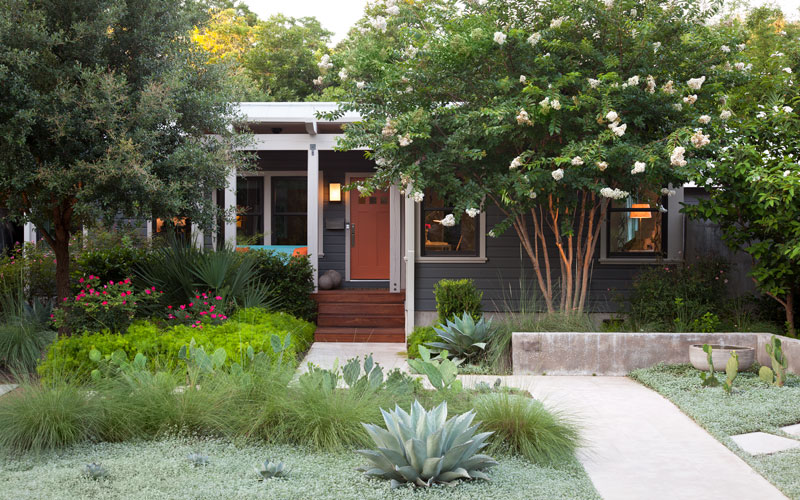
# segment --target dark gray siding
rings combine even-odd
[[[485,311],[519,310],[520,299],[528,305],[535,301],[542,306],[541,297],[533,268],[513,229],[509,229],[502,235],[496,238],[486,237],[486,256],[488,260],[484,263],[416,263],[415,309],[419,311],[434,311],[436,306],[433,291],[435,283],[444,278],[453,279],[472,278],[478,289],[484,292],[483,305]],[[612,298],[619,294],[625,294],[629,291],[633,277],[640,266],[615,264],[601,264],[595,261],[588,298],[588,312],[611,312],[617,310]],[[496,207],[489,207],[486,215],[487,231],[502,220],[502,215]],[[551,243],[548,248],[551,264],[551,271],[557,282],[559,264],[555,244]]]

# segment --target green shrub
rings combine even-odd
[[[37,451],[67,446],[93,438],[102,421],[102,402],[97,398],[88,397],[82,387],[59,383],[49,386],[23,382],[20,389],[0,398],[0,447],[13,451]]]
[[[311,322],[316,317],[317,309],[316,302],[310,297],[314,290],[313,277],[314,270],[306,256],[291,257],[283,253],[259,250],[245,253],[254,258],[258,277],[271,286],[278,296],[282,297],[282,303],[276,308],[297,317]]]
[[[25,298],[28,302],[37,297],[50,299],[56,295],[55,284],[55,261],[53,251],[41,240],[37,244],[28,243],[17,245],[8,253],[0,252],[0,294],[14,293],[19,289],[24,290]]]
[[[691,328],[696,320],[700,320],[704,314],[709,312],[718,315],[722,315],[727,293],[725,283],[730,266],[726,260],[712,256],[677,265],[661,265],[648,268],[638,273],[633,282],[633,289],[630,299],[630,317],[638,327],[649,325],[661,329],[675,329],[677,320],[679,329]]]
[[[17,372],[31,373],[35,370],[45,348],[56,339],[56,333],[40,323],[17,320],[0,324],[0,367]]]
[[[420,326],[415,327],[408,339],[407,344],[407,357],[411,359],[415,359],[420,357],[419,350],[419,346],[439,340],[439,338],[433,326]]]
[[[482,315],[482,308],[481,301],[483,296],[483,292],[477,290],[471,279],[451,280],[445,279],[438,282],[434,288],[434,292],[437,304],[438,321],[443,324],[454,316],[460,316],[465,312],[469,313],[477,321]]]
[[[108,248],[84,251],[77,255],[74,269],[71,276],[75,282],[81,278],[86,279],[90,276],[98,276],[107,281],[110,280],[116,282],[133,277],[136,266],[140,265],[147,257],[147,250],[122,246],[116,246]]]
[[[158,324],[146,321],[133,323],[125,334],[102,332],[61,338],[49,348],[46,360],[39,365],[38,372],[44,377],[51,377],[55,372],[86,379],[95,365],[89,360],[89,353],[93,347],[105,354],[110,354],[117,350],[122,350],[131,358],[138,352],[165,367],[175,367],[180,347],[188,344],[193,337],[198,345],[208,349],[224,348],[231,362],[241,360],[244,352],[249,345],[256,351],[264,351],[270,357],[277,357],[271,349],[270,338],[273,333],[282,339],[291,333],[291,342],[284,354],[284,359],[295,363],[299,354],[307,350],[313,340],[314,325],[284,313],[271,313],[259,310],[243,309],[223,324],[206,326],[202,329],[181,325],[162,329]]]
[[[520,454],[533,462],[546,464],[563,461],[572,457],[580,444],[580,438],[577,426],[562,414],[546,409],[541,402],[527,397],[503,393],[496,393],[479,397],[475,401],[478,419],[482,422],[481,430],[494,433],[489,448],[489,452],[510,452]]]

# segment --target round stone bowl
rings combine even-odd
[[[712,362],[716,371],[724,371],[733,351],[737,352],[739,364],[739,371],[745,371],[753,365],[755,357],[755,349],[750,347],[723,345],[717,345],[711,344],[712,350]],[[689,347],[689,356],[691,364],[698,370],[706,371],[709,370],[707,359],[707,355],[703,350],[703,344],[694,344]]]

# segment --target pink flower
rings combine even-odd
[[[189,307],[193,307],[194,304],[193,303],[189,303],[188,305]]]
[[[132,294],[132,292],[133,291],[129,290],[126,292],[126,296],[127,294],[128,296]]]
[[[213,306],[210,306],[209,311],[213,311],[215,310],[215,306],[211,305]]]
[[[111,285],[114,285],[114,282],[113,281],[109,281],[110,286]]]
[[[103,291],[102,294],[105,295],[107,294],[107,291]]]
[[[216,295],[215,300],[222,300],[222,297],[221,296],[217,296]]]
[[[105,306],[109,303],[106,301],[102,301],[102,305]]]
[[[196,295],[196,299],[199,299],[200,297],[200,295]]]
[[[213,313],[211,315],[210,313],[210,317],[213,319],[216,319],[217,317],[217,315]]]
[[[84,282],[84,278],[80,278],[79,281],[79,283],[83,283]]]
[[[190,316],[191,315],[187,314],[184,319],[188,319]]]
[[[152,291],[155,291],[156,289],[155,285],[154,287],[153,285],[151,288]]]
[[[150,293],[151,295],[151,290],[149,289],[145,289],[145,293],[149,295]]]
[[[169,314],[168,318],[170,319],[174,319],[175,317],[171,314]]]
[[[191,325],[189,326],[193,328],[197,327],[193,324]]]
[[[67,301],[67,297],[65,297],[64,296],[63,301]]]
[[[186,306],[184,305],[180,305],[180,307],[178,307],[182,310],[185,310]]]
[[[124,282],[126,284],[130,284],[131,282],[131,280],[129,279],[125,279]]]
[[[196,324],[200,324],[202,322],[200,320],[196,320],[195,322]]]
[[[126,301],[123,300],[122,303],[124,306],[126,303]]]
[[[171,310],[173,307],[174,306],[168,305],[167,308]]]
[[[202,315],[206,315],[207,313],[206,311],[202,311],[199,313],[202,317]]]
[[[125,291],[124,293],[123,291],[120,295],[121,297],[125,297],[126,295]]]

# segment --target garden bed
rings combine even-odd
[[[800,449],[784,451],[769,455],[753,456],[745,452],[732,441],[731,436],[746,433],[760,431],[788,437],[795,437],[781,432],[780,427],[800,422],[800,377],[789,375],[785,387],[772,387],[760,380],[755,370],[741,373],[734,383],[735,392],[728,396],[721,387],[702,388],[698,370],[688,365],[673,366],[659,365],[650,368],[633,371],[630,375],[633,379],[656,391],[671,401],[710,433],[791,498],[800,499]]]
[[[0,482],[7,498],[27,498],[31,492],[31,485],[36,483],[36,498],[68,500],[94,498],[113,500],[150,498],[255,499],[296,499],[377,500],[412,498],[461,499],[536,499],[567,498],[579,500],[600,498],[582,467],[575,461],[554,467],[540,467],[517,457],[499,456],[500,465],[491,470],[491,481],[460,482],[454,487],[440,486],[425,490],[402,487],[391,491],[389,481],[369,480],[353,469],[364,464],[363,458],[351,452],[319,452],[300,447],[268,445],[235,445],[225,440],[172,437],[157,441],[114,444],[103,443],[79,445],[63,451],[1,462]],[[289,470],[288,477],[260,482],[254,470],[267,458],[284,462]],[[108,472],[108,478],[97,481],[81,477],[81,469],[90,462],[100,462]],[[193,467],[186,456],[196,452],[209,456],[209,465]]]

